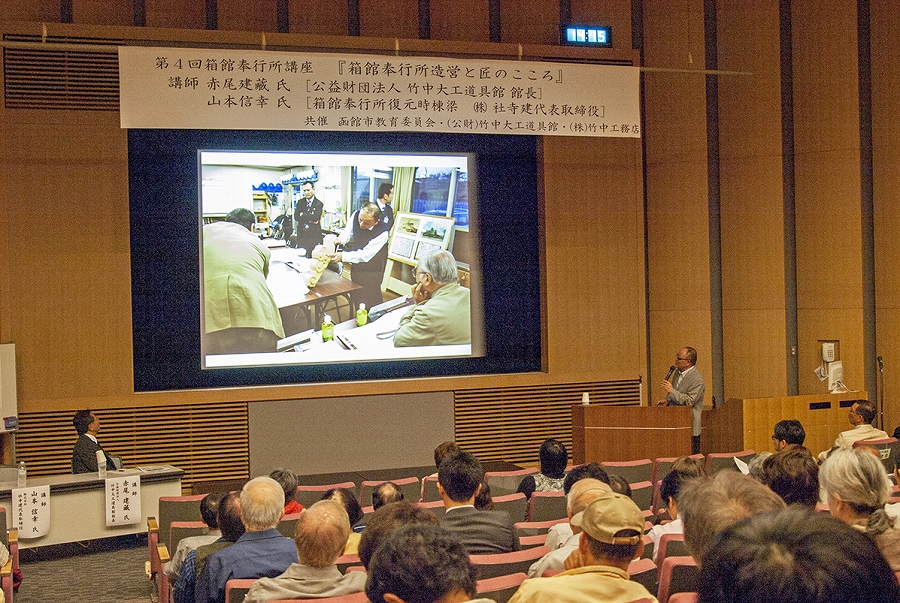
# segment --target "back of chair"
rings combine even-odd
[[[372,497],[372,493],[376,487],[389,481],[395,484],[403,493],[405,500],[415,503],[420,500],[421,492],[421,485],[418,477],[407,477],[407,478],[388,480],[367,480],[361,482],[359,494],[359,504],[364,507],[373,505]]]
[[[490,488],[492,496],[500,496],[517,492],[519,484],[526,475],[530,475],[538,472],[538,468],[527,468],[522,470],[510,471],[486,472],[483,477]]]
[[[417,502],[416,506],[429,510],[433,514],[440,520],[446,512],[446,509],[442,500],[439,501],[418,503]]]
[[[533,536],[541,534],[547,534],[552,527],[560,523],[568,523],[568,517],[540,522],[516,522],[515,525],[516,531],[520,538],[522,537]]]
[[[516,493],[500,496],[492,496],[492,501],[494,510],[506,511],[514,522],[520,521],[526,519],[526,515],[528,510],[528,501],[523,493]]]
[[[650,511],[652,507],[654,487],[652,483],[649,480],[630,484],[632,494],[631,498],[642,511]]]
[[[663,480],[665,477],[671,470],[674,464],[680,457],[662,457],[654,459],[653,466],[651,481],[655,484]],[[704,462],[704,454],[699,454],[690,455],[690,458]]]
[[[279,533],[288,538],[293,539],[297,522],[302,512],[300,513],[294,513],[283,515],[277,526]]]
[[[226,582],[225,591],[225,603],[243,603],[244,600],[250,588],[256,581],[256,579],[231,579]]]
[[[544,546],[547,539],[547,533],[528,536],[519,537],[520,545],[522,549],[531,548],[540,546]]]
[[[506,603],[512,596],[521,584],[528,576],[524,573],[518,572],[518,573],[480,580],[477,583],[477,594],[484,598],[490,599],[498,603]]]
[[[707,472],[711,475],[722,469],[727,469],[738,470],[736,463],[734,462],[734,458],[738,458],[745,463],[749,463],[756,454],[753,449],[736,452],[714,453],[708,454],[706,458],[706,466]]]
[[[651,559],[643,558],[630,562],[628,572],[631,580],[642,584],[648,591],[652,593],[656,591],[658,579],[658,569]]]
[[[546,545],[507,553],[479,555],[470,555],[470,561],[476,566],[478,580],[518,573],[526,573],[532,564],[550,551]]]
[[[342,596],[322,598],[315,599],[316,603],[367,603],[368,599],[365,592],[361,592]],[[296,598],[291,600],[272,600],[267,603],[297,603]]]
[[[353,481],[340,483],[321,485],[302,485],[298,486],[294,499],[306,508],[319,501],[326,491],[335,488],[344,488],[356,491],[356,485]]]
[[[357,566],[361,564],[361,562],[358,554],[349,554],[340,556],[335,560],[335,564],[338,568],[341,573],[346,573],[347,569],[352,566]]]
[[[699,594],[696,592],[680,592],[671,594],[668,600],[668,603],[699,603]]]
[[[660,572],[658,596],[659,603],[667,603],[671,594],[681,592],[697,592],[699,583],[699,569],[691,556],[678,556],[676,557],[668,557],[664,560]]]
[[[640,459],[640,460],[616,462],[606,461],[600,463],[601,467],[605,469],[609,474],[615,474],[621,476],[629,483],[651,481],[652,476],[653,462],[649,459]]]
[[[422,479],[422,487],[421,502],[433,502],[442,500],[437,487],[438,481],[437,476],[428,476]]]
[[[684,556],[689,555],[684,540],[684,535],[677,533],[665,533],[660,536],[657,546],[658,551],[656,565],[661,567],[665,558],[669,557]]]
[[[853,448],[864,446],[868,446],[876,449],[879,453],[883,464],[887,473],[893,474],[896,464],[900,459],[897,454],[900,454],[900,444],[896,438],[891,437],[886,439],[857,441],[853,444]]]
[[[534,492],[531,497],[527,521],[534,522],[539,522],[563,518],[567,517],[566,500],[566,495],[562,492]]]
[[[160,542],[168,544],[171,523],[175,521],[191,522],[200,520],[200,503],[206,494],[184,496],[164,496],[159,498],[159,514],[158,521]]]
[[[209,529],[207,525],[201,521],[173,521],[170,525],[169,536],[166,544],[170,554],[173,555],[177,549],[178,543],[184,538],[204,535],[209,533]]]

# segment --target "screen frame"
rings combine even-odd
[[[505,135],[470,135],[406,133],[237,130],[178,130],[128,130],[134,380],[135,392],[227,387],[534,372],[542,371],[541,231],[538,201],[537,137]],[[331,152],[428,153],[473,153],[479,213],[479,246],[483,282],[485,356],[313,365],[203,369],[200,362],[199,197],[197,150],[213,148],[227,150],[323,150]]]

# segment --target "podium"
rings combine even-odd
[[[692,447],[691,428],[691,407],[683,406],[652,407],[646,406],[619,406],[604,404],[583,405],[577,404],[572,406],[573,446],[573,464],[607,461],[626,461],[690,455]]]

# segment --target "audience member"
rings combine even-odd
[[[404,500],[404,495],[402,491],[397,485],[392,482],[386,482],[375,487],[372,493],[372,501],[373,511],[387,504]]]
[[[285,498],[284,515],[298,513],[303,511],[304,507],[295,500],[296,493],[299,482],[295,473],[287,469],[280,468],[274,470],[269,476],[281,485],[284,492]]]
[[[462,603],[466,601],[473,603],[494,603],[488,599],[472,599],[476,594],[476,570],[470,561],[466,550],[449,532],[437,526],[422,524],[401,527],[391,534],[377,550],[369,565],[366,592],[371,603]]]
[[[322,500],[313,505],[298,518],[294,538],[299,562],[293,564],[282,574],[274,578],[263,577],[254,583],[247,594],[244,603],[264,603],[271,600],[335,597],[364,591],[366,578],[364,572],[350,572],[343,576],[334,562],[341,554],[350,531],[349,518],[342,504],[333,500]]]
[[[380,544],[394,531],[405,525],[420,524],[427,524],[438,525],[438,520],[434,514],[407,501],[401,501],[396,503],[391,503],[380,508],[369,517],[366,527],[361,536],[358,553],[361,563],[368,568],[372,557]]]
[[[218,528],[217,514],[220,502],[227,493],[223,492],[214,492],[206,495],[200,502],[200,519],[210,529],[206,534],[182,538],[179,543],[169,562],[164,565],[163,569],[171,584],[175,583],[180,569],[188,553],[201,546],[213,543],[221,537],[221,533]]]
[[[678,503],[682,489],[689,480],[707,476],[706,468],[699,462],[688,457],[681,457],[693,462],[687,463],[676,463],[673,468],[663,479],[660,485],[660,501],[666,505],[667,512],[672,521],[668,523],[654,526],[648,533],[654,545],[653,556],[653,562],[657,561],[659,549],[659,542],[663,534],[683,534],[683,522],[679,516]]]
[[[871,537],[886,559],[893,571],[900,571],[900,529],[894,527],[894,520],[884,511],[884,506],[890,495],[891,488],[880,460],[868,452],[858,449],[840,449],[832,453],[823,464],[819,473],[820,482],[826,496],[831,515],[860,530],[864,531]]]
[[[872,542],[860,533],[821,513],[812,513],[800,506],[760,514],[749,517],[726,529],[718,536],[703,558],[699,587],[699,601],[703,603],[758,603],[762,601],[773,601],[797,603],[843,603],[853,601],[872,603],[896,603],[900,598],[897,580]]]
[[[611,485],[611,479],[607,472],[596,461],[588,464],[578,466],[573,468],[566,476],[563,483],[563,491],[568,496],[575,483],[583,479],[589,478],[598,480],[608,485]],[[553,550],[562,546],[572,537],[573,533],[569,522],[562,522],[552,526],[549,530],[545,545]]]
[[[356,527],[363,521],[364,515],[361,507],[355,495],[351,490],[344,488],[335,488],[327,490],[321,500],[335,500],[343,505],[348,514],[349,520],[353,529],[349,536],[343,552],[344,555],[357,554],[360,533],[356,531]]]
[[[256,477],[245,484],[240,495],[241,516],[246,531],[234,544],[209,556],[205,566],[198,576],[196,590],[196,603],[224,603],[225,585],[229,579],[274,577],[282,573],[293,563],[297,562],[297,550],[293,542],[279,533],[276,527],[283,514],[284,502],[284,492],[276,481],[268,477]]]
[[[489,484],[484,480],[482,480],[480,489],[479,489],[474,501],[475,508],[481,510],[494,510],[494,504],[492,498]]]
[[[474,501],[483,479],[483,471],[481,465],[474,456],[465,451],[444,460],[439,467],[438,488],[444,503],[446,511],[440,520],[441,525],[459,539],[470,554],[485,554],[511,552],[520,548],[519,540],[512,520],[507,512],[479,510],[474,507]]]
[[[749,460],[747,464],[748,466],[748,474],[758,481],[762,482],[762,476],[763,464],[767,458],[768,458],[774,454],[769,451],[764,451],[758,453]]]
[[[770,489],[748,476],[735,471],[724,470],[717,472],[714,476],[694,479],[684,484],[678,500],[678,514],[682,518],[685,544],[698,565],[716,534],[744,518],[754,514],[786,507],[784,501]]]
[[[872,426],[872,422],[876,415],[874,405],[866,399],[854,402],[848,412],[848,420],[852,428],[842,432],[838,436],[833,447],[829,450],[821,452],[818,456],[818,460],[822,462],[834,451],[838,449],[850,449],[855,442],[868,440],[885,439],[889,436],[883,431]]]
[[[803,445],[805,440],[805,431],[801,423],[795,419],[789,419],[780,421],[774,425],[774,434],[772,437],[776,453],[789,445]]]
[[[556,439],[547,439],[542,444],[539,451],[540,473],[524,477],[518,487],[517,491],[523,493],[528,500],[534,492],[558,492],[563,491],[565,472],[568,461],[568,456],[565,446]]]
[[[626,479],[620,475],[616,474],[613,474],[609,476],[610,478],[610,486],[613,492],[616,492],[624,495],[630,498],[632,497],[632,490],[630,485]]]
[[[582,529],[578,548],[566,561],[566,571],[549,578],[532,578],[524,581],[508,603],[586,603],[596,601],[607,603],[623,603],[645,598],[657,601],[642,585],[629,579],[627,569],[632,559],[641,555],[644,546],[642,539],[644,519],[641,511],[631,499],[619,493],[604,493],[571,519],[572,524]]]
[[[462,451],[456,443],[452,441],[444,441],[435,448],[434,453],[435,468],[438,470],[443,460]],[[437,478],[437,471],[432,476]]]
[[[549,552],[531,566],[528,571],[528,577],[541,577],[544,571],[558,569],[564,569],[566,560],[570,554],[578,549],[580,538],[581,528],[571,524],[572,517],[581,512],[593,501],[603,495],[610,492],[610,486],[598,480],[592,479],[584,479],[577,482],[567,496],[567,515],[572,534],[569,539]]]
[[[205,566],[208,556],[233,544],[244,534],[245,529],[241,519],[240,497],[238,492],[230,492],[220,500],[217,513],[217,524],[221,533],[221,537],[212,543],[200,546],[187,554],[181,566],[176,580],[173,584],[173,602],[178,603],[194,603],[197,577]]]
[[[760,481],[782,497],[786,504],[800,504],[815,509],[819,496],[819,467],[811,452],[806,447],[799,445],[788,445],[779,452],[767,458],[763,464]]]

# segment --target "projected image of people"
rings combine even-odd
[[[398,329],[394,334],[393,340],[396,347],[434,345],[470,344],[471,340],[470,315],[470,291],[459,284],[457,263],[450,251],[436,251],[426,255],[419,260],[415,272],[415,283],[412,288],[412,296],[416,303],[400,320]]]
[[[468,179],[474,160],[469,154],[390,154],[204,150],[199,152],[201,193],[198,218],[202,228],[204,309],[203,368],[349,363],[436,358],[472,357],[484,355],[483,315],[475,190],[469,190]],[[276,222],[295,217],[297,233],[287,240],[277,236]]]
[[[251,231],[255,222],[255,216],[248,208],[237,208],[228,213],[223,220],[203,226],[203,256],[205,335],[203,345],[206,354],[236,354],[258,352],[275,352],[278,340],[284,335],[281,317],[273,296],[266,283],[269,268],[270,250]]]

